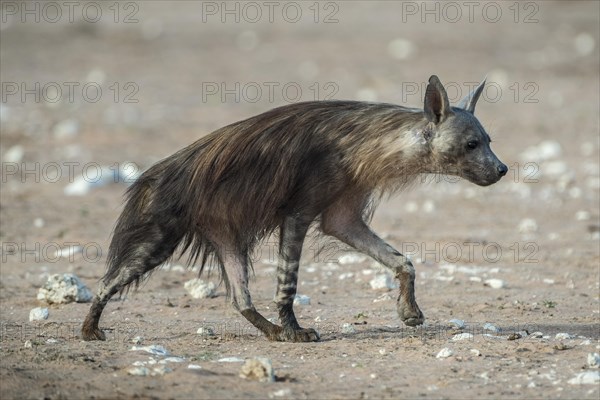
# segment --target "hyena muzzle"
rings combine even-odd
[[[456,107],[451,107],[444,87],[436,76],[431,76],[426,90],[423,111],[390,104],[349,101],[313,101],[284,106],[219,129],[149,168],[128,190],[126,204],[113,232],[107,261],[108,267],[82,328],[84,340],[106,339],[98,325],[102,312],[111,297],[146,278],[154,268],[170,259],[174,253],[190,253],[189,263],[200,261],[201,271],[209,259],[217,263],[234,307],[270,340],[303,342],[320,340],[316,330],[300,328],[294,314],[293,302],[297,289],[299,263],[304,239],[310,226],[315,224],[323,232],[368,255],[392,271],[400,282],[397,310],[402,321],[409,326],[423,324],[424,317],[416,302],[414,292],[415,270],[410,260],[373,233],[367,225],[375,199],[401,189],[423,174],[439,173],[457,175],[483,187],[497,182],[508,171],[490,149],[490,138],[474,115],[475,105],[484,87],[485,80]],[[276,303],[281,325],[269,322],[253,306],[248,286],[251,253],[260,240],[272,233],[279,233]]]

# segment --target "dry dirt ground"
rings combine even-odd
[[[450,3],[340,1],[281,3],[142,1],[75,4],[3,1],[0,35],[2,188],[0,198],[2,256],[1,277],[0,395],[2,399],[38,398],[599,398],[598,370],[587,364],[588,353],[600,352],[599,295],[599,2],[534,2]],[[120,211],[124,184],[97,185],[81,196],[64,194],[71,183],[97,181],[97,166],[107,166],[101,177],[111,181],[117,169],[132,161],[141,170],[218,127],[292,101],[330,98],[375,100],[421,107],[424,83],[432,73],[439,75],[454,102],[487,73],[490,85],[476,113],[491,134],[495,152],[511,169],[503,180],[487,189],[446,179],[434,179],[380,203],[372,227],[413,259],[417,270],[416,295],[428,322],[418,329],[404,327],[395,313],[396,289],[377,291],[369,283],[382,269],[327,239],[311,239],[304,252],[299,290],[311,303],[296,306],[300,324],[320,331],[320,343],[269,343],[232,310],[220,286],[214,299],[191,299],[183,284],[197,275],[174,264],[157,272],[139,290],[109,304],[101,322],[109,339],[105,342],[83,342],[78,329],[90,304],[46,305],[35,298],[49,274],[72,272],[93,290],[102,275],[110,231]],[[275,286],[273,245],[268,242],[257,253],[251,290],[258,308],[269,318],[276,316],[272,301]],[[135,336],[145,345],[161,345],[184,362],[169,362],[153,376],[132,376],[127,372],[138,361],[153,371],[165,357],[131,350]],[[272,384],[246,380],[238,377],[243,360],[258,356],[270,358],[277,378]],[[49,319],[29,322],[31,308],[49,307]],[[56,258],[56,250],[65,250],[75,242],[86,251]],[[212,328],[214,336],[196,334],[199,327]],[[588,384],[574,383],[579,373],[587,373]],[[453,319],[466,321],[462,330],[447,322]],[[435,357],[445,347],[453,353],[448,358]],[[487,322],[497,326],[498,332],[483,329]]]

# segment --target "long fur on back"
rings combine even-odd
[[[242,250],[246,262],[250,265],[250,255],[259,241],[279,227],[285,215],[322,211],[343,193],[338,187],[350,188],[376,193],[399,189],[419,172],[418,165],[423,163],[420,145],[409,130],[424,121],[422,111],[389,104],[348,101],[320,101],[300,103],[280,107],[219,129],[149,168],[127,191],[127,202],[115,228],[108,255],[108,269],[104,279],[109,280],[117,276],[121,267],[135,257],[135,245],[144,242],[151,235],[161,238],[159,232],[168,232],[164,239],[171,252],[178,247],[181,253],[189,250],[191,264],[201,258],[201,272],[211,255],[221,264],[223,254],[218,254],[217,249],[224,246]]]

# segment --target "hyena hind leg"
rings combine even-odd
[[[164,262],[173,254],[178,242],[176,235],[161,235],[154,236],[156,239],[152,242],[143,243],[136,246],[137,250],[129,253],[135,255],[121,262],[117,268],[119,273],[110,278],[105,277],[100,283],[97,294],[94,299],[90,309],[82,326],[82,338],[87,341],[96,340],[106,340],[105,334],[99,327],[99,320],[106,305],[113,296],[124,289],[133,282],[139,280],[147,273]],[[154,235],[148,234],[148,238]]]

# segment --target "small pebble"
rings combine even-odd
[[[189,369],[201,369],[203,368],[199,365],[195,364],[190,364],[186,367]]]
[[[49,315],[49,312],[47,308],[44,308],[38,307],[33,309],[32,309],[29,314],[29,321],[33,321],[42,320],[48,319]]]
[[[244,359],[237,357],[225,357],[218,360],[216,361],[221,362],[231,363],[236,362],[244,362]]]
[[[215,334],[213,328],[209,327],[201,327],[197,330],[197,334],[204,336],[214,336]]]
[[[216,293],[216,285],[212,282],[207,283],[197,277],[184,283],[184,287],[190,294],[193,298],[197,299],[210,298],[215,297]]]
[[[436,356],[436,358],[447,358],[453,355],[453,351],[451,349],[447,348],[444,348],[440,350]]]
[[[305,295],[297,294],[296,294],[293,302],[295,306],[296,305],[310,305],[310,297]]]
[[[555,335],[555,339],[559,340],[574,339],[575,337],[575,336],[568,333],[558,333]]]
[[[24,344],[24,348],[29,349],[27,348],[32,348],[33,346],[31,341],[30,340],[26,340]]]
[[[599,353],[589,353],[587,356],[587,365],[592,368],[599,368],[600,366],[600,357]]]
[[[499,332],[499,328],[494,325],[490,323],[485,323],[483,326],[483,330],[494,332],[496,333]]]
[[[505,288],[506,287],[506,283],[503,280],[499,279],[488,279],[484,281],[484,285],[492,288],[495,289]]]
[[[458,319],[452,319],[448,321],[450,325],[451,325],[454,327],[459,329],[463,329],[465,326],[465,321]]]
[[[535,220],[530,218],[524,218],[519,224],[518,228],[519,232],[524,233],[530,233],[537,232],[538,230],[538,226]]]
[[[275,382],[275,377],[271,361],[270,359],[263,357],[258,357],[251,359],[247,360],[246,362],[242,367],[239,376],[245,379],[254,380],[262,382]]]
[[[470,353],[474,355],[479,357],[480,356],[482,355],[480,351],[477,349],[470,349]]]
[[[134,346],[129,350],[132,351],[144,351],[153,355],[166,356],[170,355],[169,351],[167,349],[160,345],[150,345],[148,346]]]
[[[341,327],[341,332],[344,334],[352,334],[356,332],[356,330],[354,326],[352,324],[348,323],[344,323]]]
[[[568,381],[569,384],[577,385],[586,384],[595,384],[597,385],[600,381],[600,371],[587,371],[579,373],[573,378]]]
[[[466,332],[462,332],[464,333],[457,334],[452,337],[452,340],[455,341],[459,341],[471,339],[475,336],[473,334]]]

